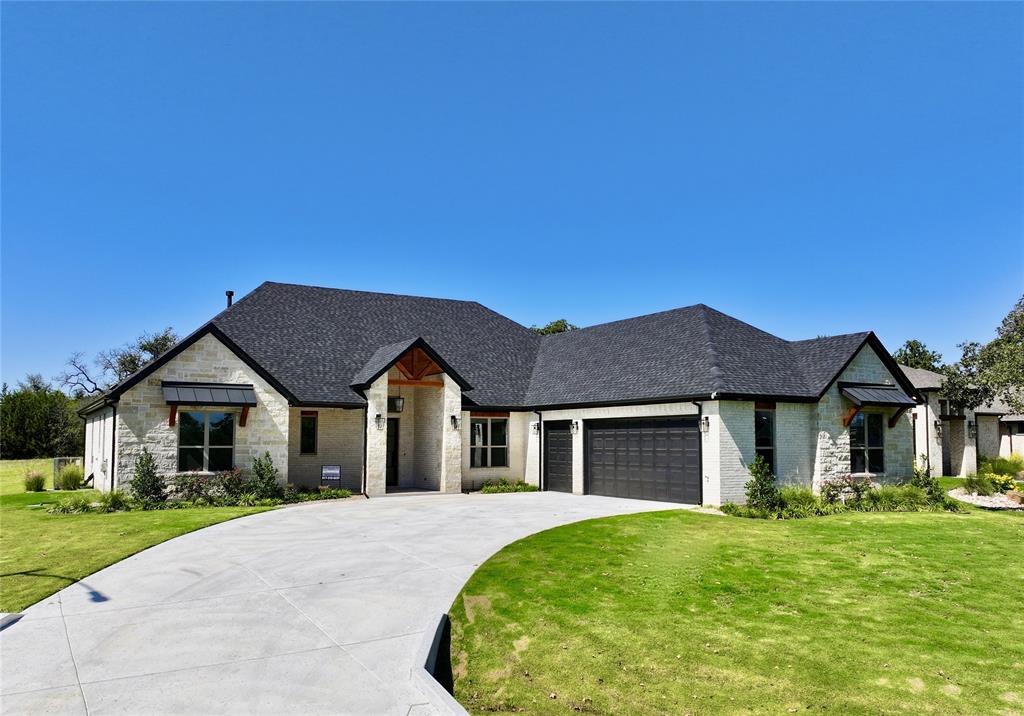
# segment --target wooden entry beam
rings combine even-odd
[[[856,416],[860,411],[860,408],[856,406],[852,406],[846,413],[843,418],[843,426],[848,427]]]
[[[888,426],[890,429],[895,428],[900,418],[909,408],[907,407],[902,407],[895,412],[888,422]]]
[[[421,380],[399,379],[389,379],[388,384],[392,385],[414,387],[430,387],[439,388],[444,386],[443,381],[439,380]]]

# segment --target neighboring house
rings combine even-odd
[[[1024,453],[1024,416],[1011,414],[1009,407],[1000,401],[972,410],[958,409],[940,396],[944,377],[941,373],[901,365],[900,367],[924,399],[912,412],[914,431],[914,452],[918,462],[929,468],[929,474],[940,474],[950,476],[964,476],[976,472],[979,459],[983,457],[1006,456],[1015,451]]]
[[[914,449],[910,415],[918,394],[874,334],[869,332],[790,342],[700,304],[543,337],[477,303],[273,283],[265,283],[81,411],[87,422],[87,468],[101,489],[126,483],[142,447],[150,449],[163,473],[248,467],[253,457],[269,451],[287,482],[312,488],[321,484],[322,469],[340,467],[342,486],[374,496],[409,488],[459,493],[500,477],[523,480],[550,490],[710,504],[743,500],[749,465],[759,453],[773,466],[782,483],[819,487],[822,481],[856,472],[890,480],[912,474]]]

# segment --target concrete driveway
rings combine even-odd
[[[410,678],[414,652],[478,565],[506,544],[543,529],[593,517],[676,508],[680,505],[547,492],[503,495],[419,495],[305,504],[224,523],[168,541],[101,571],[27,610],[22,620],[0,632],[0,707],[4,713],[145,714],[295,713],[430,714],[435,709]]]

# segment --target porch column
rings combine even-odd
[[[462,417],[462,407],[461,388],[448,374],[443,374],[443,381],[441,443],[441,470],[439,484],[440,491],[446,493],[459,493],[462,489],[462,432],[451,425],[451,416]]]
[[[369,497],[386,495],[387,432],[386,427],[388,387],[388,377],[386,371],[365,390],[367,405],[365,430],[366,450],[366,493]],[[384,422],[384,429],[377,428],[377,418],[379,414]]]

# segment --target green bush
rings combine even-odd
[[[278,481],[278,471],[268,451],[262,456],[253,458],[252,474],[245,495],[252,494],[258,499],[279,499],[284,492]]]
[[[928,476],[928,471],[926,467],[927,459],[925,455],[921,455],[920,459],[914,468],[913,475],[910,484],[925,491],[930,502],[935,503],[942,503],[946,498],[946,493],[942,488],[937,477]]]
[[[747,501],[747,506],[755,510],[763,510],[767,512],[777,511],[781,506],[779,490],[775,484],[775,476],[761,456],[757,455],[748,468],[751,478],[745,485]]]
[[[146,505],[160,504],[166,501],[166,482],[158,473],[154,459],[145,446],[135,463],[133,475],[129,482],[129,489],[134,496]]]
[[[249,482],[249,478],[244,475],[241,469],[236,467],[232,470],[227,472],[218,473],[217,477],[220,488],[223,493],[224,497],[235,500],[241,495],[248,491]]]
[[[1015,477],[1024,473],[1024,456],[1018,453],[1013,453],[1008,457],[1000,457],[984,458],[980,461],[979,468],[979,473],[991,474]]]
[[[64,466],[59,472],[57,476],[57,485],[59,490],[77,490],[82,488],[84,481],[84,470],[82,466],[76,463],[72,463]]]
[[[316,491],[304,490],[293,485],[287,485],[285,488],[283,501],[286,503],[293,503],[350,498],[352,494],[348,489],[341,489],[322,487]]]
[[[996,492],[1007,492],[1012,490],[1016,487],[1016,483],[1012,476],[1003,474],[986,474],[985,476],[992,483],[993,487]]]
[[[55,514],[77,514],[90,512],[92,509],[92,504],[90,499],[83,495],[73,495],[62,498],[58,501],[47,506],[47,512]]]
[[[124,492],[117,490],[111,490],[100,495],[98,501],[97,512],[106,513],[132,510],[133,505],[130,496]]]
[[[520,481],[516,481],[505,478],[501,478],[497,480],[485,482],[480,491],[483,494],[511,493],[516,492],[532,492],[538,490],[537,486]]]
[[[220,492],[217,475],[209,475],[193,472],[176,474],[172,479],[173,494],[175,499],[187,501],[194,501],[199,498],[209,499],[216,493]]]
[[[894,512],[944,510],[957,512],[963,509],[957,502],[943,495],[939,500],[931,499],[924,489],[910,484],[864,489],[859,491],[860,497],[856,498],[851,494],[844,502],[835,496],[815,495],[809,487],[784,487],[778,491],[778,504],[773,510],[747,505],[724,504],[721,509],[725,514],[741,517],[764,519],[795,519],[836,514],[849,511],[876,512]]]
[[[964,480],[963,489],[968,493],[976,494],[982,496],[991,496],[995,491],[995,487],[989,477],[989,475],[981,474],[968,474]]]
[[[25,472],[24,481],[24,487],[26,492],[40,492],[45,491],[45,477],[40,471],[30,471]]]

